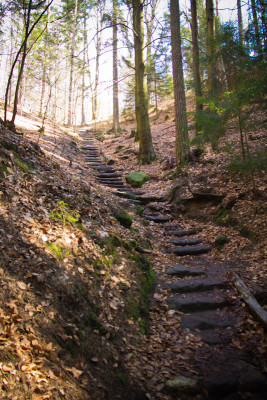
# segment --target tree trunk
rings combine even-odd
[[[19,94],[20,83],[22,78],[24,66],[26,58],[27,52],[27,41],[29,32],[30,18],[31,14],[32,0],[29,0],[28,8],[27,11],[27,15],[25,23],[25,36],[23,48],[22,57],[18,74],[17,82],[15,92],[13,108],[13,112],[11,122],[11,127],[15,125],[15,120],[17,112],[17,109]]]
[[[238,25],[239,41],[240,46],[243,47],[243,28],[242,15],[241,4],[241,0],[237,0],[238,19]]]
[[[7,119],[7,112],[8,96],[11,82],[14,69],[17,62],[22,51],[23,51],[24,54],[25,45],[27,48],[27,41],[33,30],[47,10],[48,10],[54,0],[51,0],[44,9],[27,32],[27,34],[24,39],[17,53],[13,63],[11,69],[8,79],[7,85],[5,93],[4,117],[4,121],[6,125]],[[13,109],[13,114],[14,120],[15,120],[14,110]],[[32,3],[32,1],[30,1],[28,9],[30,8],[30,3]],[[19,89],[20,88],[16,88],[17,93]],[[25,58],[27,54],[25,50]],[[18,79],[21,79],[21,75],[20,78],[18,75]],[[16,92],[15,94],[15,99],[16,97]],[[16,105],[17,107],[17,103],[16,101]],[[18,92],[17,95],[18,97]],[[14,126],[14,121],[13,123]],[[24,60],[25,63],[25,59]]]
[[[133,24],[134,38],[135,60],[135,103],[136,111],[137,129],[139,140],[139,160],[141,164],[149,164],[155,159],[155,155],[152,142],[148,112],[147,91],[145,79],[144,50],[143,13],[143,0],[132,0],[133,12]]]
[[[202,96],[201,80],[200,75],[199,51],[198,42],[198,35],[197,12],[197,1],[195,0],[191,0],[191,30],[192,36],[193,58],[193,74],[195,94],[196,108],[196,112],[198,112],[202,110],[203,109],[203,105],[197,98]]]
[[[265,59],[266,61],[267,53],[267,26],[266,15],[266,11],[267,5],[265,0],[259,0],[261,17],[262,23],[263,34],[264,48],[264,53]]]
[[[102,41],[102,35],[101,31],[103,24],[102,18],[103,14],[103,10],[105,6],[105,0],[102,5],[99,1],[97,12],[97,23],[96,44],[96,56],[95,75],[95,79],[93,91],[92,106],[92,119],[94,120],[98,119],[98,93],[99,73],[100,57],[101,53]]]
[[[83,21],[83,26],[84,30],[83,35],[83,47],[84,45],[83,58],[82,76],[82,80],[81,107],[81,125],[85,125],[85,82],[86,56],[85,52],[87,48],[87,35],[86,16],[86,10],[84,10]]]
[[[117,47],[118,45],[118,41],[117,14],[118,10],[117,9],[117,0],[113,0],[113,127],[112,129],[115,135],[117,135],[120,129],[119,120],[119,112],[118,91],[118,51]]]
[[[156,12],[156,8],[158,4],[158,0],[153,0],[150,2],[151,10],[151,15],[147,13],[146,14],[145,18],[147,29],[147,93],[148,103],[150,103],[151,97],[152,84],[154,68],[153,69],[152,50],[152,39],[153,29],[155,18]]]
[[[75,44],[76,28],[77,16],[78,0],[75,0],[74,14],[73,18],[72,33],[71,47],[70,62],[70,74],[69,87],[68,108],[68,125],[71,125],[72,121],[72,101],[73,85],[73,81],[74,61],[74,54]]]
[[[213,0],[206,0],[206,10],[207,44],[207,59],[208,57],[207,64],[207,87],[209,95],[214,95],[217,91],[216,66],[215,57],[214,31],[214,13]]]
[[[181,46],[180,20],[179,1],[177,0],[171,0],[170,3],[171,27],[171,39],[172,55],[173,77],[175,105],[176,129],[176,159],[177,167],[180,168],[183,162],[188,159],[189,153],[189,145],[188,130],[186,110],[185,90],[183,72],[183,64]]]
[[[255,31],[256,43],[256,50],[258,54],[258,55],[261,59],[263,56],[261,42],[258,23],[256,5],[255,0],[251,0],[252,10],[253,18],[253,22]]]

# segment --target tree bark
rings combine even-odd
[[[184,83],[183,68],[183,64],[181,46],[180,21],[179,0],[170,0],[171,29],[172,64],[173,68],[173,78],[174,90],[175,106],[176,128],[176,158],[177,168],[180,168],[182,163],[188,159],[189,153],[189,145],[188,128],[186,110],[185,88]]]
[[[84,9],[83,22],[83,26],[84,30],[83,35],[83,44],[84,48],[83,53],[83,57],[82,76],[82,80],[81,107],[81,125],[84,125],[85,123],[85,78],[86,60],[86,56],[85,52],[87,48],[87,35],[86,16],[86,8]]]
[[[239,293],[241,294],[244,301],[252,313],[258,320],[265,329],[267,329],[267,313],[259,304],[253,295],[249,290],[248,288],[241,279],[236,273],[233,273],[232,278],[234,284]]]
[[[100,1],[97,7],[97,24],[96,45],[96,57],[95,74],[95,78],[93,91],[92,106],[92,119],[94,120],[98,119],[98,93],[99,73],[100,57],[101,53],[102,41],[102,34],[101,32],[103,24],[102,18],[103,14],[103,10],[105,6],[105,0],[102,5]]]
[[[146,13],[145,17],[147,29],[147,92],[148,102],[149,104],[151,99],[150,99],[152,88],[153,73],[152,46],[152,39],[153,29],[155,18],[156,12],[156,8],[158,4],[158,0],[153,0],[150,2],[151,10],[151,14]],[[155,96],[156,98],[156,93]]]
[[[29,0],[28,8],[27,11],[27,15],[25,25],[25,37],[22,55],[22,57],[18,74],[17,82],[15,92],[13,108],[13,112],[11,122],[11,127],[15,125],[14,124],[17,112],[17,109],[19,94],[20,83],[22,78],[24,66],[26,58],[27,52],[27,41],[29,32],[30,18],[31,14],[32,0]]]
[[[118,14],[117,5],[117,0],[113,0],[113,127],[112,129],[115,135],[117,135],[120,129],[119,120],[119,112],[118,91],[118,41],[117,12]]]
[[[202,111],[203,107],[203,103],[199,102],[197,98],[202,96],[202,91],[200,73],[199,53],[198,40],[198,35],[197,12],[197,1],[195,0],[191,0],[191,32],[192,36],[193,58],[193,70],[194,86],[195,92],[196,112]]]
[[[69,86],[68,107],[68,122],[67,120],[68,125],[71,125],[72,121],[72,101],[73,85],[73,81],[74,61],[74,54],[75,44],[76,30],[77,14],[78,4],[78,0],[75,0],[74,14],[73,18],[72,31],[71,50],[70,59],[70,75]]]
[[[251,0],[252,10],[253,18],[253,22],[255,31],[256,43],[256,50],[260,58],[264,57],[263,56],[261,42],[258,23],[256,5],[255,0]]]
[[[134,47],[135,51],[135,102],[137,126],[139,141],[139,162],[142,164],[149,164],[155,159],[155,155],[152,142],[148,112],[147,90],[145,78],[144,49],[143,13],[143,0],[132,0],[133,12]]]
[[[207,87],[209,95],[215,94],[217,90],[216,67],[215,56],[214,33],[214,11],[213,0],[206,0],[206,16],[207,38],[207,59],[208,57],[207,64]]]
[[[239,43],[242,48],[243,46],[243,28],[242,15],[241,4],[241,0],[237,0],[237,4],[238,18],[238,25]]]
[[[4,121],[6,125],[7,119],[7,112],[8,96],[11,82],[13,74],[14,69],[17,62],[21,53],[26,45],[27,47],[27,41],[33,30],[40,20],[45,13],[49,8],[53,2],[55,0],[51,0],[35,21],[29,30],[22,43],[17,53],[11,68],[9,75],[6,89],[5,94],[4,116]],[[27,54],[25,52],[25,59]],[[14,119],[15,121],[15,116]]]

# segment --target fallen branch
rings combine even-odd
[[[241,279],[236,273],[232,273],[232,280],[236,288],[241,295],[244,301],[253,315],[256,317],[264,328],[267,329],[267,313],[259,304],[253,295],[248,288]]]

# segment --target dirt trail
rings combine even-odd
[[[161,212],[151,211],[146,193],[136,193],[129,187],[125,185],[121,176],[113,167],[102,162],[99,150],[92,135],[84,132],[82,148],[84,163],[95,171],[95,179],[99,184],[107,186],[117,195],[139,205],[145,205],[144,217],[148,223],[159,244],[152,257],[156,258],[160,254],[165,263],[157,270],[157,283],[151,315],[151,335],[140,348],[135,350],[134,360],[137,360],[136,366],[132,359],[132,372],[136,373],[138,368],[148,390],[147,397],[151,399],[184,398],[189,399],[193,398],[264,399],[267,385],[267,377],[261,372],[259,356],[253,349],[255,343],[252,337],[250,345],[244,348],[240,342],[242,335],[241,321],[243,310],[242,304],[228,280],[229,273],[235,269],[232,263],[218,263],[209,254],[213,247],[205,242],[205,236],[201,235],[201,227],[192,227],[185,231],[169,212],[168,207],[161,204]],[[173,367],[172,377],[166,381],[165,362],[163,349],[152,352],[155,325],[164,321],[165,325],[156,327],[161,332],[162,346],[166,345],[166,337],[169,337],[168,355]],[[177,352],[174,341],[169,336],[169,331],[174,332],[178,325],[179,341],[184,339],[186,346],[185,357]],[[138,363],[138,351],[145,358],[146,365]],[[160,317],[161,321],[156,319],[158,310],[163,308],[165,314]],[[158,367],[153,371],[148,366],[155,366],[155,360]],[[191,345],[188,350],[188,343],[191,339]],[[155,379],[155,374],[162,374]],[[181,365],[181,356],[184,361]],[[154,202],[152,209],[156,208]],[[157,387],[152,386],[157,383]]]

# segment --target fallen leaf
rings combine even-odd
[[[22,290],[26,290],[27,286],[24,282],[20,281],[17,282],[18,287]]]

